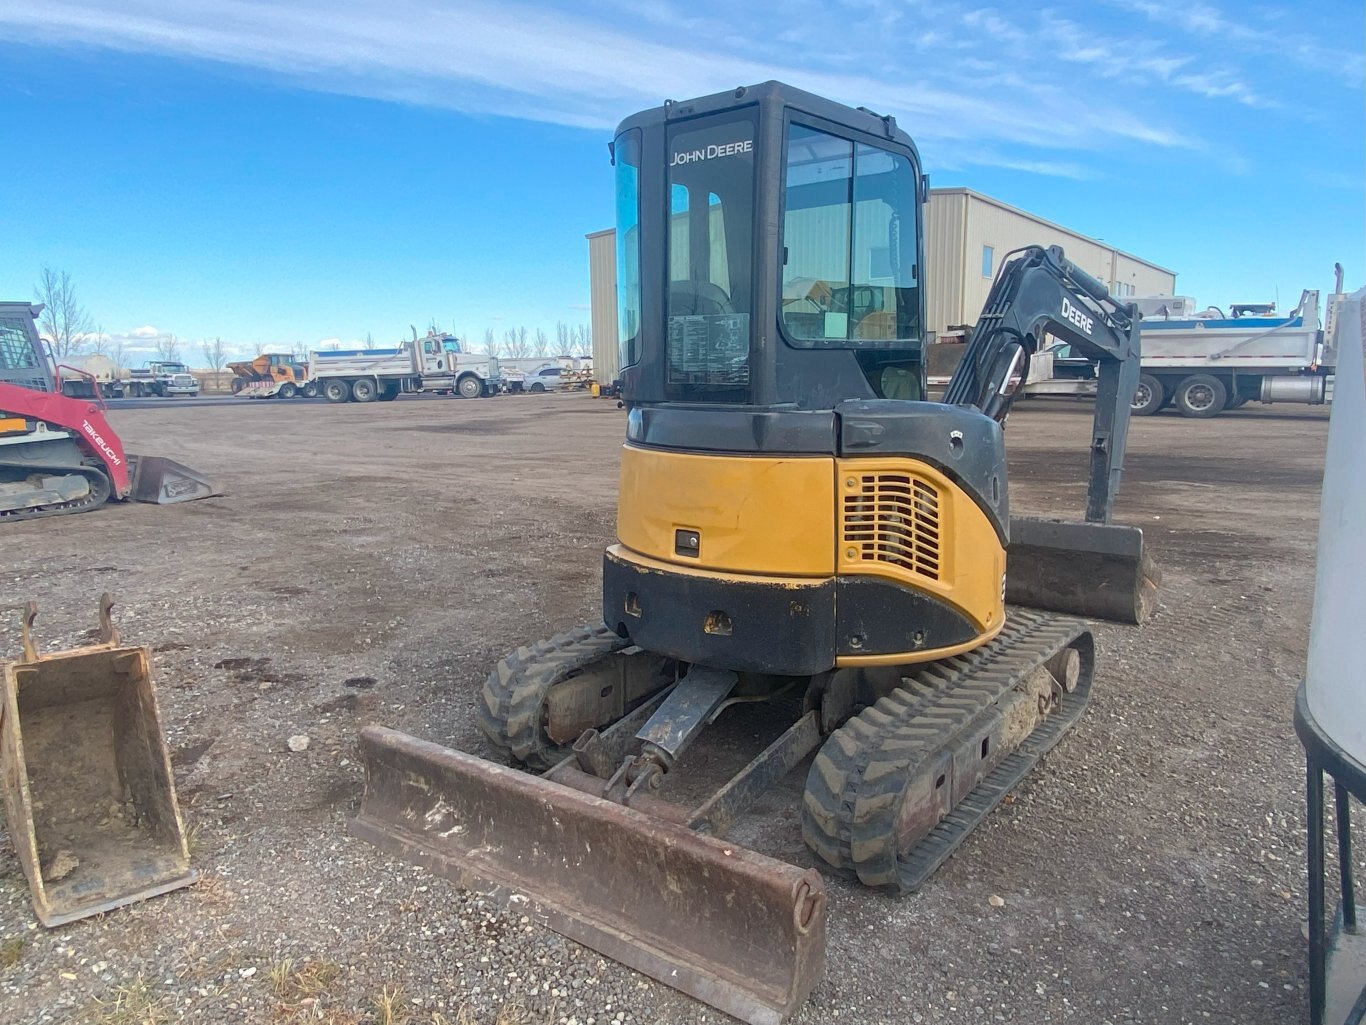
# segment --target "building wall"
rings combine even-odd
[[[610,383],[619,373],[620,356],[617,317],[617,273],[614,228],[588,234],[589,249],[591,323],[594,378],[601,383]]]
[[[927,314],[930,330],[942,335],[950,325],[971,324],[976,320],[1006,253],[1030,244],[1062,246],[1068,258],[1100,280],[1121,297],[1174,294],[1176,273],[969,189],[932,190],[927,210],[926,241],[927,274],[930,279]],[[985,274],[984,250],[987,245],[992,249],[990,274]]]

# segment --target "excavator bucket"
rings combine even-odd
[[[822,971],[825,945],[825,889],[818,872],[796,867],[688,829],[684,825],[382,727],[364,728],[360,741],[367,781],[363,806],[349,828],[355,835],[512,907],[527,909],[552,929],[749,1023],[768,1025],[786,1020],[802,1003]]]
[[[1142,532],[1139,528],[1102,524],[1011,518],[1007,553],[1006,602],[1050,611],[1135,624],[1143,623],[1151,612],[1162,576],[1144,549]]]
[[[215,492],[207,477],[184,465],[164,457],[130,456],[131,498],[136,501],[154,504],[170,504],[191,501],[212,496]]]
[[[0,662],[3,679],[3,721],[0,725],[0,768],[3,772],[3,796],[10,836],[29,882],[36,915],[43,926],[54,927],[194,883],[199,874],[192,869],[153,686],[148,648],[121,646],[107,614],[113,602],[106,593],[101,604],[99,644],[40,656],[29,637],[37,606],[29,602],[24,615],[22,658]]]

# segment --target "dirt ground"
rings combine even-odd
[[[376,721],[476,753],[488,753],[473,713],[482,679],[505,652],[596,617],[601,549],[613,539],[616,471],[624,417],[610,402],[560,395],[471,401],[405,399],[390,405],[235,403],[114,411],[110,418],[131,450],[169,455],[212,475],[224,496],[178,507],[120,506],[81,516],[3,526],[0,651],[18,653],[17,602],[39,601],[38,641],[49,650],[79,642],[93,624],[99,592],[111,590],[126,641],[152,646],[165,723],[201,885],[52,932],[36,928],[13,847],[0,840],[0,1020],[106,1022],[716,1022],[726,1017],[350,838],[344,828],[362,793],[354,743],[359,726]],[[1098,627],[1100,661],[1092,706],[1077,727],[918,895],[894,901],[832,876],[828,968],[798,1022],[1288,1022],[1304,1017],[1303,759],[1290,720],[1305,657],[1327,413],[1293,406],[1249,407],[1204,423],[1167,415],[1135,422],[1117,519],[1143,527],[1166,577],[1158,612],[1145,628]],[[1030,402],[1011,417],[1012,511],[1075,516],[1081,511],[1089,408],[1069,402]],[[742,836],[767,853],[807,866],[795,801],[804,767]],[[308,750],[291,752],[288,737],[308,735]]]

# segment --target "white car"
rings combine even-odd
[[[526,376],[525,385],[525,390],[537,393],[559,390],[561,386],[562,368],[557,366],[546,366]]]

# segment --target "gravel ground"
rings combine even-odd
[[[38,640],[50,650],[80,642],[93,622],[99,592],[112,590],[126,641],[152,646],[165,725],[202,884],[53,932],[36,928],[13,847],[0,838],[0,1020],[8,1022],[332,1022],[517,1023],[718,1022],[726,1017],[346,836],[361,790],[355,732],[373,721],[486,755],[473,710],[483,676],[508,649],[594,617],[601,548],[612,539],[621,414],[609,403],[568,395],[482,401],[400,401],[391,405],[159,406],[111,414],[130,449],[173,456],[214,476],[225,496],[179,507],[124,506],[66,519],[7,525],[0,601],[39,601]],[[1165,416],[1135,422],[1118,519],[1144,527],[1166,577],[1158,615],[1143,629],[1100,626],[1096,696],[1081,723],[918,895],[893,901],[832,877],[828,970],[797,1022],[1281,1022],[1301,1019],[1305,1009],[1302,757],[1291,727],[1293,692],[1304,666],[1326,414],[1280,406],[1245,409],[1206,423]],[[1081,510],[1089,410],[1080,404],[1029,402],[1010,422],[1013,510],[1074,516]],[[808,866],[795,808],[802,770],[738,834],[763,852]],[[14,611],[0,624],[0,652],[19,650]],[[288,749],[294,735],[310,737],[306,751]]]

